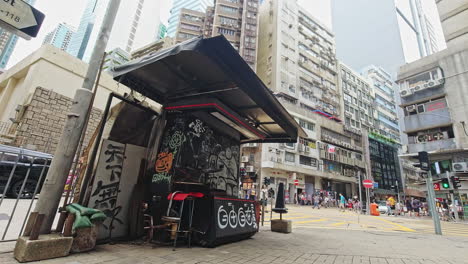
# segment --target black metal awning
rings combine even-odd
[[[243,141],[258,142],[296,142],[298,136],[307,137],[305,133],[297,123],[227,40],[223,35],[211,38],[195,38],[170,48],[127,63],[112,70],[115,80],[159,103],[164,106],[187,100],[207,98],[217,100],[237,113],[243,120],[263,133],[266,137],[258,138],[247,138]]]

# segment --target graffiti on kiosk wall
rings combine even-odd
[[[228,235],[243,233],[255,232],[258,228],[256,220],[255,204],[250,201],[236,200],[232,200],[216,199],[215,197],[216,221],[217,237],[230,236]]]
[[[98,168],[99,173],[104,173],[100,177],[91,194],[90,205],[97,209],[102,210],[107,217],[102,226],[108,231],[108,236],[111,237],[112,231],[115,227],[114,226],[115,222],[123,225],[123,221],[119,218],[119,214],[122,209],[121,205],[117,204],[118,195],[120,192],[120,184],[124,158],[125,145],[115,142],[107,141],[103,148],[104,149],[103,154],[104,164],[102,165],[102,169]]]
[[[209,185],[211,189],[226,191],[227,195],[237,195],[238,191],[239,159],[239,146],[237,141],[217,132],[209,127],[201,120],[191,116],[178,116],[168,120],[167,126],[159,152],[157,156],[155,167],[155,173],[152,179],[152,183],[169,183],[173,178],[177,181],[203,183]]]

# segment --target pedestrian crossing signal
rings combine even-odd
[[[442,179],[442,184],[441,184],[444,189],[449,189],[450,187],[450,185],[448,179]]]
[[[453,186],[454,188],[455,189],[459,189],[457,188],[461,187],[460,180],[458,176],[451,176],[451,179],[450,177]]]

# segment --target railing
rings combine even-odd
[[[0,150],[0,191],[1,195],[0,202],[0,215],[5,215],[8,221],[0,221],[0,242],[6,242],[16,240],[22,234],[36,197],[40,192],[43,183],[47,174],[48,169],[53,156],[47,154],[24,149],[4,146]]]

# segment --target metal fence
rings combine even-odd
[[[1,195],[0,200],[0,242],[3,242],[15,240],[23,231],[32,208],[36,201],[36,196],[40,195],[40,191],[52,159],[52,156],[48,154],[15,147],[0,145],[0,191]]]

